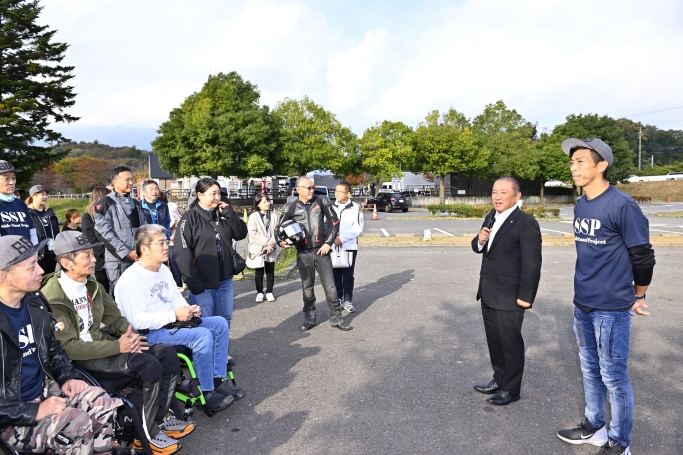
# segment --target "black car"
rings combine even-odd
[[[374,198],[368,198],[366,205],[370,209],[375,203],[378,210],[383,210],[387,213],[391,213],[395,209],[399,209],[407,213],[409,209],[409,203],[408,198],[397,192],[392,193],[380,193]]]

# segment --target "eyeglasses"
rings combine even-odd
[[[147,244],[144,245],[148,246],[154,245],[163,246],[169,246],[170,244],[170,240],[166,239],[162,240],[160,240],[156,242]]]
[[[314,190],[314,186],[307,186],[309,187],[303,186],[297,186],[297,188],[300,188],[305,189],[309,191],[310,191]]]

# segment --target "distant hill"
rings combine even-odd
[[[144,150],[151,150],[150,142],[157,136],[156,128],[113,126],[93,126],[81,125],[77,124],[55,124],[54,128],[66,137],[75,142],[93,142],[97,139],[100,143],[109,144],[116,147],[129,146],[135,145],[138,148]]]
[[[131,168],[133,172],[140,171],[145,171],[147,168],[149,152],[139,149],[135,146],[113,147],[105,144],[101,144],[96,140],[93,142],[72,142],[61,144],[58,148],[59,151],[70,150],[68,158],[78,158],[84,156],[90,156],[94,158],[103,159],[111,162],[112,166],[119,165],[125,165]]]

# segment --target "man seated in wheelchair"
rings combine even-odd
[[[9,235],[0,237],[0,354],[2,362],[2,390],[0,396],[0,431],[2,439],[17,451],[42,453],[51,448],[54,454],[73,454],[84,455],[110,451],[116,408],[122,405],[121,400],[112,398],[101,388],[88,386],[80,377],[78,371],[73,367],[59,341],[54,337],[48,302],[39,290],[43,271],[38,264],[38,253],[47,244],[45,240],[34,246],[31,241],[21,236]]]
[[[226,380],[227,369],[228,327],[226,320],[222,317],[202,317],[199,305],[189,305],[178,290],[172,274],[168,267],[164,264],[169,258],[169,244],[164,226],[149,224],[139,228],[135,236],[135,248],[139,259],[122,274],[115,289],[115,300],[123,314],[135,329],[148,331],[147,340],[152,343],[161,343],[184,346],[192,350],[194,367],[206,402],[205,411],[212,413],[225,409],[235,401],[245,396],[246,392],[242,389],[232,387]]]
[[[143,420],[151,448],[156,453],[170,454],[179,450],[180,445],[176,439],[191,433],[196,426],[193,422],[179,420],[169,413],[180,372],[180,365],[174,348],[164,344],[148,345],[144,337],[135,332],[102,286],[93,277],[96,260],[93,249],[100,244],[90,244],[85,235],[77,231],[64,231],[56,237],[53,247],[56,258],[61,270],[44,278],[42,292],[49,301],[55,321],[55,335],[72,361],[92,375],[108,393],[116,394],[135,382],[136,392],[141,394]],[[141,442],[137,438],[132,446],[136,449],[142,448]]]

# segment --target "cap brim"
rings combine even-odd
[[[11,169],[13,170],[8,170],[0,171],[0,175],[2,173],[12,172],[16,173],[23,172],[23,170],[21,169]]]
[[[568,155],[570,155],[571,150],[577,147],[583,148],[595,151],[595,149],[582,140],[575,138],[568,138],[562,142],[561,147],[564,152]]]
[[[5,269],[10,266],[15,265],[23,261],[42,250],[45,246],[48,243],[49,239],[45,239],[41,241],[31,249],[26,251],[25,253],[16,258],[6,265]]]
[[[56,250],[55,253],[58,256],[62,254],[73,253],[84,250],[89,249],[91,249],[100,246],[104,244],[103,242],[98,242],[98,243],[79,246],[79,247],[75,249],[71,249],[71,250],[58,253]]]

